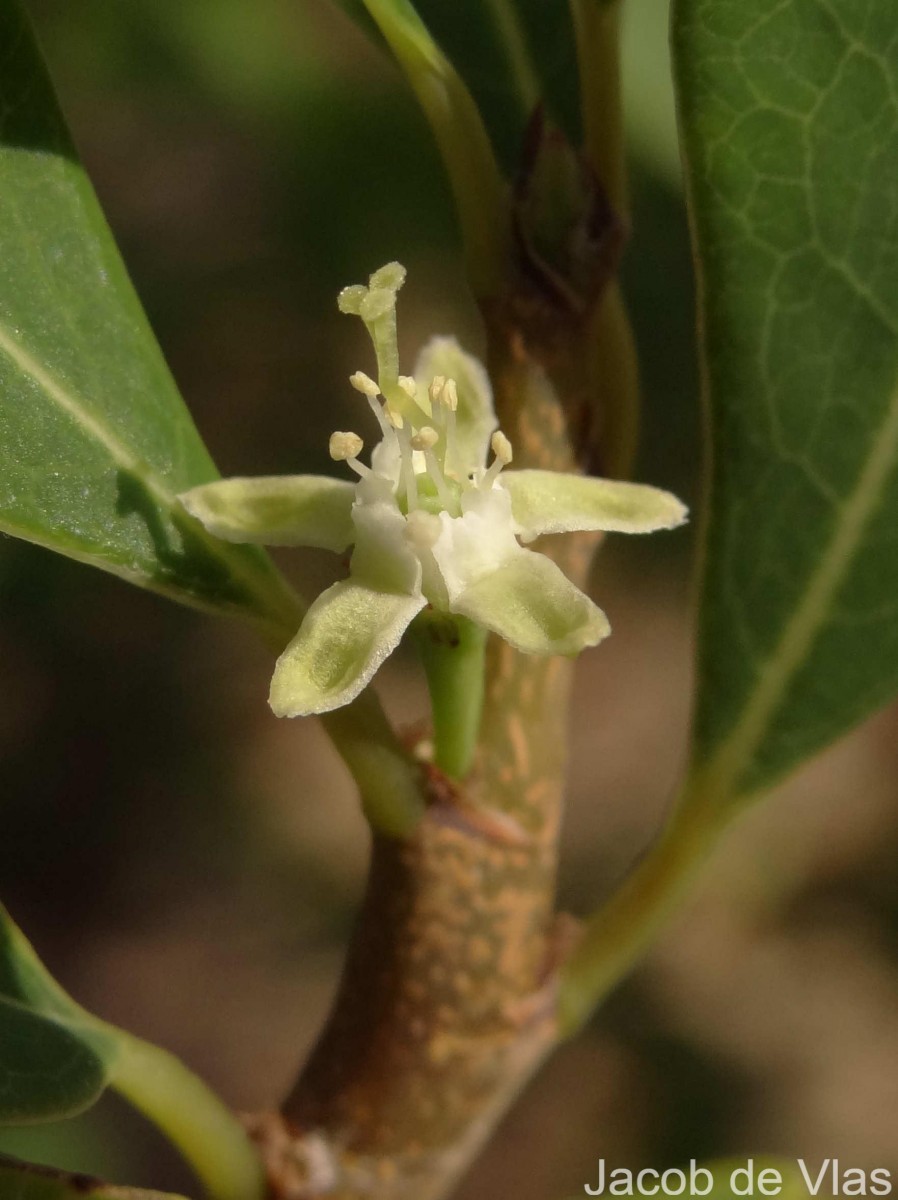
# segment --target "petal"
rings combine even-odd
[[[355,547],[350,565],[351,576],[359,583],[380,592],[420,593],[421,565],[407,539],[407,521],[392,496],[389,500],[376,500],[356,504],[351,512],[355,531]]]
[[[377,591],[351,580],[336,583],[319,596],[308,612],[297,634],[278,659],[271,685],[269,704],[277,716],[296,716],[329,711],[352,701],[368,682],[386,657],[395,649],[409,623],[426,603],[423,596]]]
[[[570,582],[556,564],[543,555],[519,548],[517,553],[509,557],[498,569],[471,585],[453,603],[451,608],[493,631],[521,651],[534,654],[575,654],[586,647],[596,644],[610,633],[610,626],[606,616],[588,597]]]
[[[679,526],[686,520],[688,509],[671,493],[647,485],[541,470],[503,470],[498,483],[510,493],[517,532],[528,541],[542,534],[572,531],[606,531],[642,533]]]
[[[456,417],[456,445],[461,462],[469,466],[471,471],[485,464],[491,434],[497,429],[491,385],[486,370],[477,358],[463,350],[455,338],[444,336],[431,339],[420,351],[414,373],[419,396],[424,397],[433,378],[440,375],[454,380],[457,388],[458,406]]]
[[[352,483],[322,476],[300,475],[240,478],[231,478],[196,487],[178,496],[183,506],[211,532],[226,541],[262,543],[272,545],[302,545],[323,548],[340,552],[353,542],[355,536],[351,516],[355,489]]]

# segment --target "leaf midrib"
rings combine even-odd
[[[20,373],[35,382],[51,400],[104,449],[117,466],[135,476],[160,505],[171,511],[179,506],[177,495],[164,486],[157,476],[148,470],[145,461],[134,455],[126,446],[91,409],[82,398],[70,393],[13,335],[6,325],[0,321],[0,349]],[[248,592],[259,599],[261,612],[272,613],[276,611],[268,598],[259,592],[256,582],[239,561],[227,552],[226,544],[211,535],[183,509],[183,516],[193,525],[196,536],[205,543],[216,556],[227,561],[230,572],[246,585]],[[136,573],[123,570],[115,572],[131,580],[137,578]]]
[[[886,411],[852,492],[845,499],[830,538],[809,581],[802,600],[786,624],[779,641],[758,668],[758,684],[751,693],[737,723],[706,764],[696,772],[693,790],[714,804],[742,798],[738,789],[740,777],[763,741],[771,721],[830,614],[832,601],[848,574],[866,528],[878,508],[892,467],[898,460],[898,382],[897,378]]]
[[[171,508],[176,502],[176,496],[162,485],[156,476],[147,472],[144,462],[135,456],[103,423],[83,400],[70,394],[13,336],[5,325],[0,322],[0,348],[20,371],[24,375],[32,379],[48,396],[95,440],[99,442],[118,466],[136,475],[159,502]]]

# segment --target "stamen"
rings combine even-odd
[[[362,371],[357,371],[349,377],[349,382],[356,390],[370,398],[375,398],[380,395],[380,388],[377,383]]]
[[[410,513],[407,519],[405,532],[407,540],[416,550],[423,551],[430,550],[439,538],[442,528],[439,518],[435,515],[419,509]]]
[[[359,392],[365,396],[381,430],[381,435],[385,438],[390,432],[392,427],[384,415],[383,409],[377,398],[381,393],[378,384],[365,373],[357,370],[349,379],[350,384]]]
[[[393,428],[389,419],[389,410],[385,410],[374,396],[368,396],[369,405],[380,427],[381,431],[382,437],[387,438],[391,433]]]
[[[413,452],[410,442],[409,432],[403,425],[396,428],[396,436],[399,442],[401,458],[401,481],[404,487],[407,504],[407,512],[410,513],[417,509],[417,487],[413,459]]]
[[[371,474],[370,468],[360,462],[357,457],[363,448],[363,440],[356,434],[351,432],[335,431],[329,439],[329,451],[331,458],[335,461],[345,461],[349,467],[361,477]]]
[[[493,433],[491,440],[491,447],[496,458],[501,461],[503,466],[509,465],[513,459],[513,449],[509,440],[500,429]]]
[[[444,376],[434,376],[430,384],[428,390],[428,394],[433,410],[439,403],[441,394],[444,387],[446,380]]]
[[[454,497],[445,479],[441,465],[433,449],[439,440],[439,436],[436,430],[429,426],[423,426],[411,439],[412,450],[423,452],[427,469],[427,473],[435,485],[440,502],[444,509],[449,510],[453,507]]]
[[[458,405],[458,401],[457,388],[455,380],[448,377],[445,381],[440,393],[440,400],[443,405],[453,412],[457,411]]]
[[[446,474],[457,477],[457,466],[456,416],[458,405],[458,400],[456,384],[453,379],[447,378],[440,394],[440,404],[443,423],[445,441],[444,460],[443,464]]]
[[[415,400],[417,393],[417,388],[415,379],[410,376],[399,376],[398,381],[399,386],[410,399]]]
[[[479,487],[484,490],[488,490],[492,488],[502,469],[513,460],[513,452],[511,443],[501,430],[497,430],[492,436],[490,444],[495,457],[492,463],[480,480]]]
[[[385,410],[387,418],[392,429],[399,430],[404,428],[404,420],[402,416],[398,411],[394,410],[387,406]]]
[[[334,431],[329,440],[329,455],[335,461],[345,461],[358,455],[364,447],[363,439],[353,432]]]
[[[424,426],[415,434],[411,437],[410,442],[412,449],[418,451],[428,451],[438,442],[439,436],[436,430],[429,426]]]

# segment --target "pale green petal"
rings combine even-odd
[[[392,498],[387,501],[377,500],[354,506],[352,515],[355,532],[355,546],[350,565],[351,576],[360,584],[379,592],[412,593],[420,592],[421,578],[421,566],[407,539],[407,521]]]
[[[641,533],[680,526],[686,519],[688,509],[671,493],[647,485],[541,470],[503,470],[498,482],[511,494],[513,516],[517,530],[526,541],[543,534],[578,530]]]
[[[455,379],[459,404],[456,415],[456,444],[460,461],[472,470],[485,464],[490,437],[497,427],[492,391],[488,375],[484,367],[476,357],[464,351],[453,336],[433,337],[420,351],[415,367],[415,379],[419,395],[424,403],[431,380],[437,375]]]
[[[395,649],[407,627],[426,602],[422,595],[379,592],[350,580],[338,582],[321,594],[309,610],[296,636],[278,659],[271,685],[269,703],[276,715],[289,717],[329,711],[352,701],[369,681],[384,659]]]
[[[534,654],[575,654],[588,646],[595,645],[610,633],[610,626],[606,616],[590,599],[570,582],[556,564],[542,554],[520,549],[494,571],[470,586],[453,602],[452,609],[493,631],[521,651]]]
[[[179,499],[186,509],[212,533],[226,541],[261,543],[271,545],[301,545],[322,548],[340,552],[353,542],[355,536],[351,513],[355,489],[350,482],[315,475],[232,478],[200,486],[180,495]]]

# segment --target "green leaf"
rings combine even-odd
[[[572,141],[579,141],[581,129],[575,43],[572,24],[563,5],[546,4],[544,0],[456,0],[451,5],[442,0],[416,0],[415,9],[435,40],[468,86],[489,132],[491,143],[506,174],[511,178],[519,169],[526,128],[538,104],[543,103],[552,119],[560,125]],[[384,42],[362,0],[335,0],[375,41]],[[406,0],[390,0],[398,10],[407,9]]]
[[[240,614],[286,632],[296,627],[295,602],[264,553],[253,548],[226,546],[208,534],[176,501],[177,493],[217,477],[214,466],[177,391],[131,285],[89,183],[75,156],[28,25],[16,2],[0,4],[0,40],[5,52],[0,80],[0,529],[96,566],[187,603]]]
[[[51,978],[20,931],[0,905],[0,1121],[7,1123],[50,1119],[73,1115],[93,1105],[106,1087],[118,1053],[114,1035],[96,1026]]]
[[[461,75],[434,39],[411,0],[364,0],[364,7],[398,62],[429,124],[447,171],[461,228],[469,279],[477,295],[490,295],[501,283],[509,233],[505,203],[505,188],[490,139],[479,110]],[[357,5],[347,5],[351,15]]]
[[[898,692],[898,172],[898,47],[893,0],[679,0],[675,5],[674,42],[684,149],[700,284],[700,314],[712,460],[701,618],[693,784],[716,801],[742,799],[765,788]]]
[[[193,1167],[213,1200],[259,1200],[265,1188],[261,1165],[240,1124],[219,1099],[175,1057],[165,1051],[108,1024],[82,1009],[51,977],[20,930],[0,904],[0,1123],[49,1120],[72,1116],[91,1106],[108,1086],[114,1087],[161,1129]],[[17,1193],[3,1191],[4,1181],[0,1173],[0,1199]],[[65,1193],[47,1192],[48,1197]]]
[[[171,1194],[126,1187],[115,1187],[81,1174],[75,1174],[23,1162],[3,1156],[0,1160],[0,1200],[83,1200],[181,1200]]]
[[[108,1081],[106,1054],[114,1055],[114,1043],[93,1032],[68,1023],[57,1017],[45,1017],[13,1002],[0,998],[0,1121],[7,1123],[29,1122],[73,1116],[92,1106],[104,1091]]]

